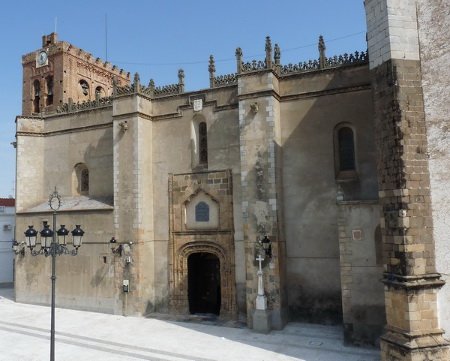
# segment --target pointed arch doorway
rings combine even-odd
[[[189,311],[191,314],[202,313],[209,313],[219,315],[221,306],[221,286],[220,261],[218,257],[212,253],[204,252],[196,252],[188,256],[188,293]]]

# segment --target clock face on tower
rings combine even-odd
[[[47,52],[45,51],[40,51],[37,56],[37,64],[38,66],[42,66],[47,65],[48,57]]]

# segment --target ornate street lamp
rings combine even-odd
[[[269,239],[266,234],[263,239],[259,241],[265,253],[265,257],[266,256],[270,258],[272,257],[272,243],[270,239]]]
[[[49,205],[53,212],[53,229],[51,229],[47,221],[43,222],[44,229],[39,232],[41,241],[40,248],[36,248],[37,244],[38,232],[35,230],[33,225],[29,225],[27,230],[24,232],[26,240],[26,244],[30,249],[32,256],[43,255],[46,257],[52,256],[52,274],[51,278],[52,282],[51,309],[51,329],[50,352],[50,360],[55,361],[55,297],[56,275],[56,255],[68,254],[74,256],[78,255],[78,248],[81,246],[84,233],[80,225],[76,225],[75,229],[71,232],[73,249],[67,248],[67,237],[70,233],[65,227],[65,225],[61,225],[59,230],[55,232],[56,226],[56,216],[61,204],[61,198],[56,190],[49,196]]]

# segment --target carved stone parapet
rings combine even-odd
[[[253,60],[250,62],[242,63],[242,68],[241,66],[242,72],[243,73],[251,72],[255,71],[258,71],[267,69],[266,63],[265,61],[261,61]]]
[[[162,96],[169,95],[178,94],[182,93],[182,87],[179,85],[181,84],[171,84],[163,86],[155,87],[154,91],[154,95],[157,96]]]
[[[148,86],[146,87],[140,83],[139,79],[130,86],[118,87],[118,86],[114,88],[114,96],[128,95],[133,94],[140,94],[145,95],[149,97],[153,97],[164,96],[169,95],[180,94],[184,92],[184,73],[182,74],[179,73],[179,77],[182,82],[177,84],[171,84],[163,86],[156,87],[153,80],[151,79]]]
[[[342,55],[321,59],[315,60],[311,60],[303,62],[296,64],[292,64],[284,65],[280,66],[280,75],[287,75],[289,74],[306,72],[323,69],[354,65],[364,64],[368,63],[368,52],[360,52],[356,51],[355,53],[351,54],[346,53]]]
[[[217,87],[231,85],[237,84],[237,74],[224,74],[226,75],[221,75],[213,78],[213,86],[211,87]]]
[[[112,106],[112,102],[113,98],[111,95],[110,97],[106,97],[100,98],[90,101],[85,101],[81,103],[75,103],[69,99],[69,102],[57,107],[56,110],[57,113],[70,113],[87,110]]]

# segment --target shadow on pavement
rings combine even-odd
[[[10,300],[13,301],[15,300],[14,295],[14,288],[9,284],[2,286],[1,284],[0,287],[0,298],[5,298]]]

